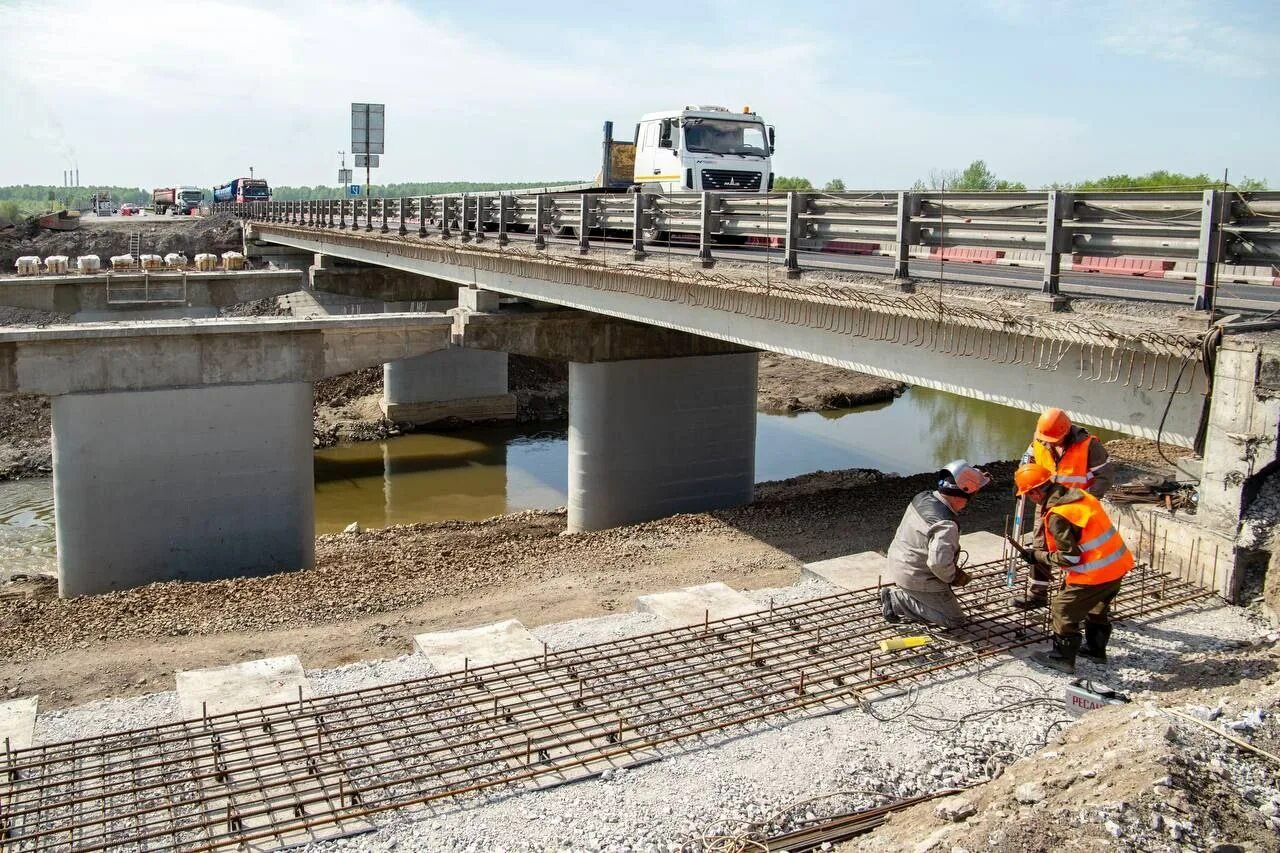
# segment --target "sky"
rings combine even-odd
[[[776,172],[823,181],[840,177],[849,188],[905,188],[934,169],[960,168],[981,157],[997,175],[1029,185],[1157,169],[1261,178],[1280,189],[1280,20],[1274,0],[1005,0],[864,2],[784,4],[749,0],[663,4],[460,2],[242,0],[0,0],[0,183],[62,184],[63,170],[79,164],[81,184],[212,186],[253,170],[276,185],[334,184],[341,150],[349,150],[350,102],[385,102],[387,150],[374,182],[453,180],[553,180],[589,177],[599,169],[601,123],[610,118],[626,138],[640,114],[692,104],[749,105],[777,130]]]

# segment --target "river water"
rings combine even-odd
[[[459,432],[410,434],[385,441],[343,445],[316,452],[316,532],[337,532],[354,521],[365,527],[448,519],[474,520],[526,509],[551,508],[566,504],[567,474],[567,437],[565,427],[483,427]],[[959,456],[974,463],[1015,458],[1025,449],[1035,422],[1031,413],[921,388],[911,388],[895,401],[852,409],[792,415],[757,415],[756,481],[777,480],[821,470],[869,468],[906,475],[933,470]],[[51,482],[45,479],[0,484],[0,570],[52,572],[55,562]]]

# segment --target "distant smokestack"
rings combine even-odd
[[[78,188],[80,186],[79,182],[78,165],[75,169],[75,179],[74,186]]]

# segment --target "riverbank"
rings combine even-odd
[[[717,580],[748,589],[794,583],[803,562],[886,546],[910,497],[933,483],[933,474],[901,478],[870,471],[845,471],[758,485],[756,503],[736,509],[675,517],[609,531],[567,534],[565,510],[523,512],[476,522],[438,522],[318,537],[315,569],[208,583],[168,582],[108,595],[61,600],[45,585],[10,584],[0,606],[0,692],[42,693],[42,706],[55,707],[98,698],[143,692],[175,671],[272,654],[303,654],[311,667],[407,653],[414,632],[514,617],[533,625],[630,610],[636,594]],[[998,485],[979,498],[966,514],[966,529],[1003,530],[1012,464],[992,465]]]

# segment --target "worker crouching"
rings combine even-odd
[[[1055,482],[1053,473],[1041,464],[1029,463],[1019,467],[1014,476],[1018,493],[1037,504],[1041,521],[1033,552],[1036,562],[1045,568],[1056,567],[1065,571],[1065,586],[1051,603],[1052,651],[1033,655],[1037,661],[1064,672],[1074,672],[1077,653],[1105,663],[1107,646],[1112,630],[1109,616],[1111,604],[1120,590],[1124,575],[1134,566],[1134,558],[1097,498],[1081,489]],[[1085,630],[1083,647],[1080,634],[1081,621]]]
[[[890,578],[895,585],[881,588],[882,616],[889,622],[921,622],[951,629],[961,627],[967,620],[953,589],[968,583],[969,577],[956,562],[960,552],[958,514],[964,510],[972,496],[991,482],[989,477],[963,460],[955,460],[941,472],[937,489],[918,493],[906,510],[887,553]]]

